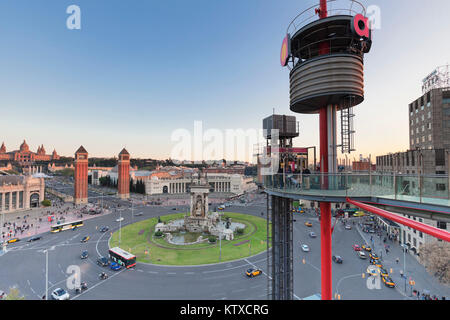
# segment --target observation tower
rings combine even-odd
[[[353,116],[352,108],[364,101],[364,54],[369,52],[372,44],[370,27],[365,8],[360,2],[351,0],[320,0],[320,2],[297,15],[288,27],[286,36],[283,40],[280,59],[282,66],[290,68],[290,109],[294,112],[304,114],[319,114],[320,132],[320,171],[322,175],[321,184],[324,189],[331,189],[335,182],[332,174],[337,172],[337,147],[341,148],[341,153],[350,153],[353,149]],[[331,259],[332,255],[331,244],[331,198],[324,197],[320,204],[321,220],[321,271],[322,299],[331,301],[332,295]],[[340,111],[341,124],[341,143],[337,145],[337,111]],[[278,201],[272,201],[273,214],[278,210],[274,208]]]

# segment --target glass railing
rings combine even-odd
[[[420,176],[416,175],[405,175],[357,173],[345,173],[331,174],[313,173],[311,174],[280,174],[264,176],[264,185],[266,189],[280,192],[311,196],[354,197],[376,197],[424,203],[436,204],[450,206],[449,185],[449,179],[447,175]]]

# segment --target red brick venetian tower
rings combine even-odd
[[[83,146],[79,146],[81,147],[76,151],[75,156],[75,166],[74,177],[75,181],[74,186],[74,200],[75,204],[84,204],[88,202],[88,153]]]
[[[130,195],[129,193],[130,187],[130,156],[127,150],[125,148],[119,153],[118,170],[118,196],[123,199],[128,199]]]

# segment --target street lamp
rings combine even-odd
[[[55,248],[55,246],[52,246],[52,247],[43,251],[45,253],[46,257],[46,276],[45,293],[45,300],[48,300],[48,251],[56,249]]]
[[[402,246],[404,255],[404,263],[403,272],[403,276],[405,280],[405,295],[406,293],[406,247],[408,247],[404,244],[400,245]]]
[[[121,244],[121,223],[122,219],[121,212],[120,210],[119,225],[119,248]]]

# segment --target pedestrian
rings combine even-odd
[[[399,262],[399,258],[397,256],[396,261],[397,265]]]

